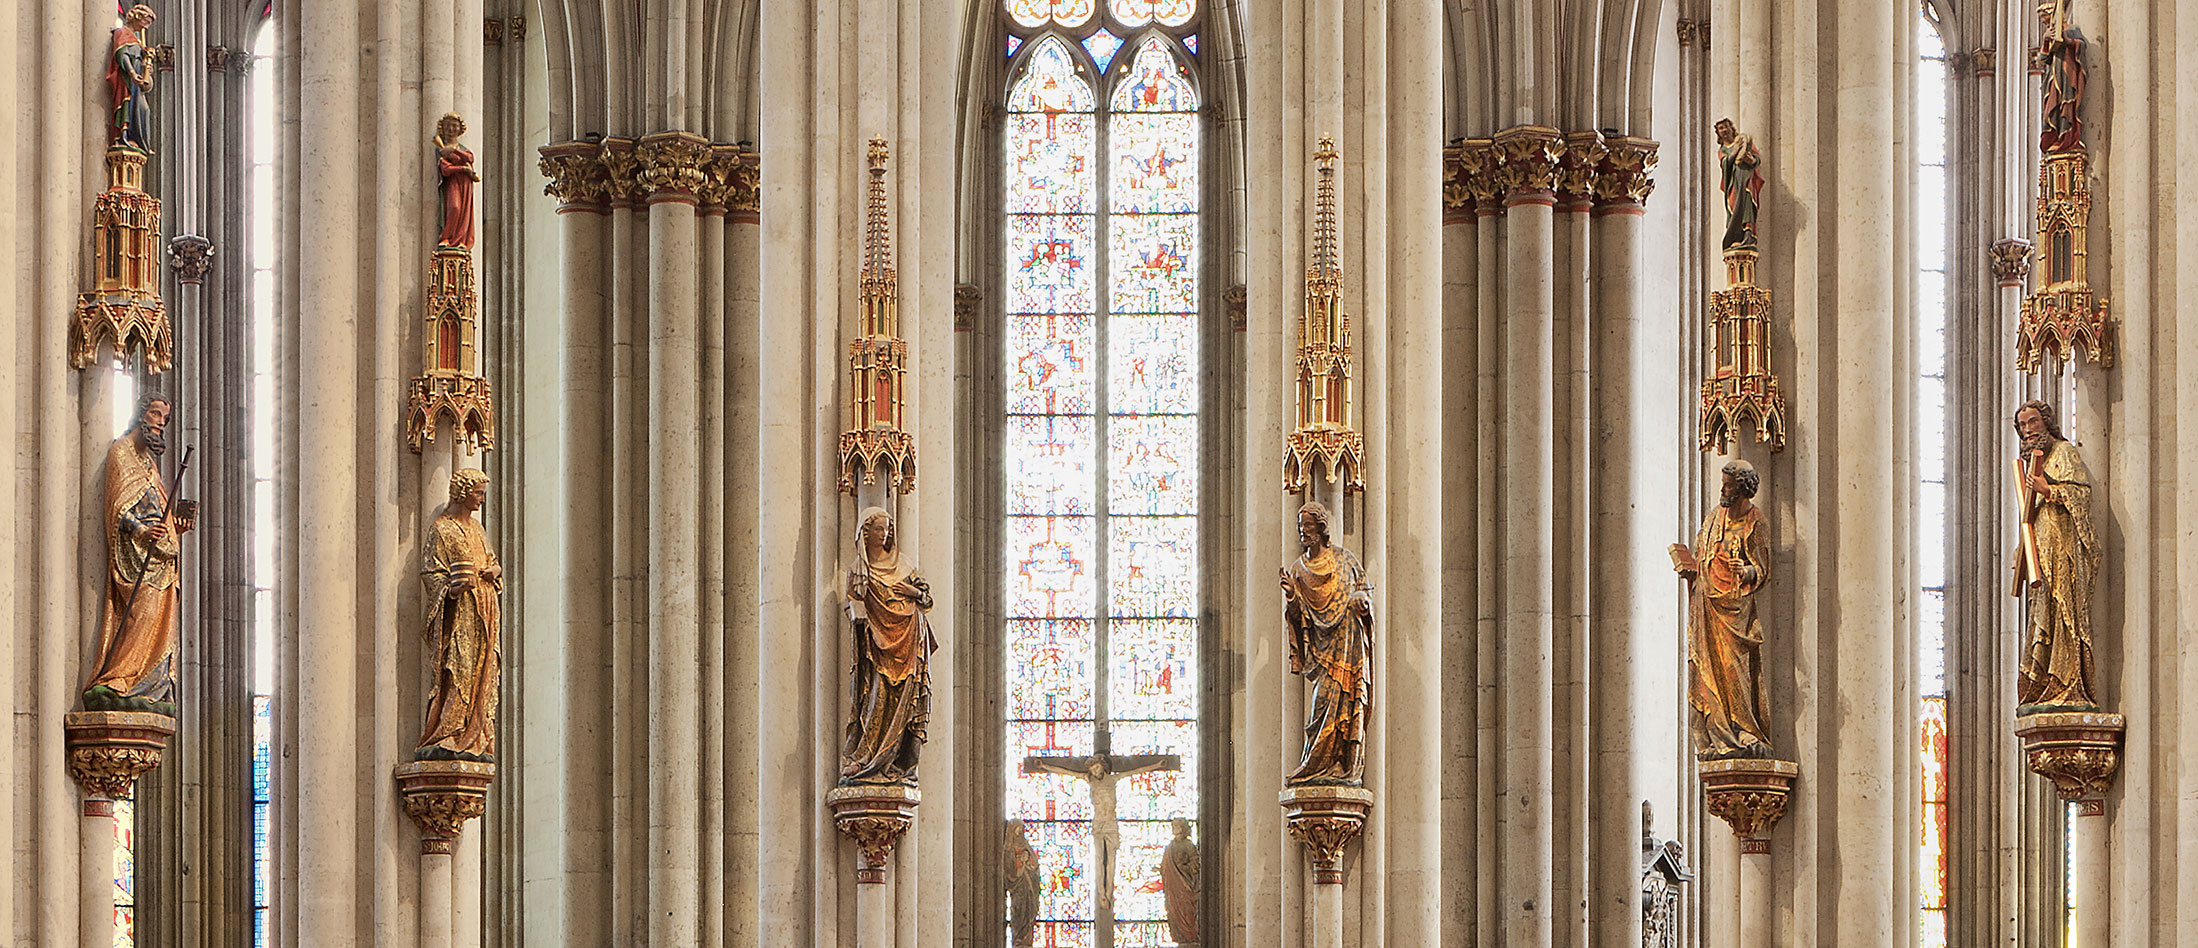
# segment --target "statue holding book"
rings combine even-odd
[[[1761,478],[1749,463],[1735,459],[1724,466],[1720,506],[1708,513],[1691,546],[1674,543],[1670,549],[1676,571],[1689,583],[1689,695],[1698,760],[1771,757],[1762,680],[1763,625],[1756,599],[1768,578],[1770,554],[1768,528],[1761,509],[1753,503]]]

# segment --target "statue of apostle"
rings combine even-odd
[[[1009,911],[1010,944],[1015,948],[1031,948],[1035,941],[1035,928],[1041,884],[1039,858],[1028,837],[1024,820],[1012,819],[1006,821],[1004,870]]]
[[[1689,583],[1689,690],[1698,760],[1770,756],[1762,682],[1761,651],[1764,635],[1756,598],[1768,577],[1770,553],[1767,523],[1752,499],[1759,489],[1759,475],[1749,463],[1735,459],[1724,466],[1720,506],[1708,515],[1697,532],[1692,549],[1677,543],[1671,549],[1676,571]]]
[[[2050,404],[2031,400],[2015,412],[2015,427],[2022,445],[2018,466],[2024,492],[2023,545],[2017,551],[2017,575],[2028,580],[2017,586],[2025,596],[2029,642],[2022,655],[2018,675],[2018,702],[2026,709],[2086,710],[2095,708],[2089,605],[2100,565],[2100,546],[2092,521],[2090,476],[2074,445],[2061,436]]]
[[[112,31],[106,75],[113,104],[110,145],[128,149],[151,154],[150,135],[151,119],[148,98],[153,86],[154,67],[141,35],[156,19],[154,11],[146,4],[136,4],[127,11],[123,24]]]
[[[485,505],[488,477],[483,471],[469,468],[456,471],[450,479],[448,506],[434,521],[427,543],[422,574],[427,593],[426,630],[435,672],[424,731],[415,754],[417,759],[493,761],[499,677],[501,621],[498,597],[503,587],[503,571],[475,514]]]
[[[1757,248],[1756,222],[1764,179],[1760,171],[1761,156],[1751,136],[1738,133],[1732,121],[1728,118],[1719,120],[1714,127],[1719,149],[1721,172],[1720,185],[1729,219],[1720,246],[1725,250]]]
[[[1161,887],[1170,937],[1178,946],[1195,946],[1199,944],[1199,902],[1202,889],[1199,847],[1189,836],[1189,820],[1178,818],[1173,821],[1174,836],[1163,852],[1159,866]]]
[[[1301,763],[1287,780],[1288,784],[1359,784],[1363,774],[1365,725],[1371,694],[1372,602],[1364,568],[1351,552],[1331,545],[1328,510],[1315,501],[1304,504],[1297,517],[1301,556],[1280,570],[1292,672],[1313,681],[1314,691],[1307,718]]]
[[[2040,4],[2039,11],[2042,40],[2035,54],[2044,76],[2041,118],[2040,151],[2049,154],[2082,150],[2080,109],[2085,89],[2086,79],[2082,56],[2086,41],[2079,30],[2065,21],[2066,3]]]
[[[847,576],[845,605],[853,626],[852,700],[842,752],[841,785],[912,783],[927,729],[930,698],[928,659],[937,646],[924,613],[934,605],[927,583],[896,545],[894,518],[880,507],[869,507],[860,518],[856,561]]]
[[[472,249],[475,244],[474,206],[475,190],[479,179],[473,152],[458,142],[465,129],[465,123],[457,113],[447,113],[439,120],[434,140],[441,183],[443,221],[437,242],[438,246]]]
[[[142,401],[135,425],[112,443],[107,458],[103,512],[108,557],[107,590],[97,664],[84,695],[87,710],[149,710],[172,714],[173,671],[180,593],[178,570],[179,536],[193,528],[189,503],[171,505],[167,486],[162,483],[156,460],[165,452],[164,433],[171,409],[168,400],[155,394]]]

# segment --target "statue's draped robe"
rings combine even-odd
[[[2044,79],[2040,150],[2047,153],[2073,152],[2082,149],[2080,109],[2086,81],[2081,57],[2085,41],[2077,29],[2070,26],[2048,54]]]
[[[1750,135],[1738,134],[1731,143],[1720,146],[1721,184],[1728,216],[1727,227],[1721,239],[1721,248],[1755,248],[1757,242],[1755,230],[1759,206],[1759,199],[1765,181],[1759,171],[1760,156]]]
[[[1170,936],[1177,944],[1190,945],[1199,943],[1199,855],[1196,845],[1186,837],[1176,837],[1164,850],[1160,864],[1160,878]]]
[[[485,574],[493,568],[500,576],[501,564],[489,547],[482,525],[470,516],[447,513],[435,519],[422,573],[427,590],[427,633],[435,662],[435,680],[419,750],[437,749],[468,757],[493,758],[500,660],[500,580],[490,583]],[[452,586],[452,568],[459,563],[471,564],[475,580],[463,590]]]
[[[123,696],[165,701],[172,691],[171,661],[175,647],[179,589],[176,562],[180,539],[174,530],[156,541],[138,531],[165,518],[169,501],[151,453],[139,447],[134,431],[115,441],[108,454],[104,506],[109,570],[97,669],[86,688],[105,686]]]
[[[866,557],[850,574],[867,578],[867,595],[847,603],[856,638],[851,691],[853,697],[842,753],[842,780],[857,783],[897,783],[912,779],[926,735],[930,697],[928,657],[937,646],[922,610],[931,607],[928,585],[895,549],[870,562]],[[917,588],[916,597],[906,597],[894,588],[904,580]]]
[[[460,145],[453,144],[438,152],[438,167],[440,171],[444,218],[438,237],[438,246],[472,248],[475,244],[474,206],[476,185],[474,153]]]
[[[1746,514],[1734,518],[1724,506],[1713,510],[1697,533],[1692,551],[1699,569],[1690,590],[1690,702],[1693,711],[1697,755],[1704,759],[1734,756],[1756,746],[1768,744],[1761,679],[1762,626],[1754,596],[1769,576],[1769,534],[1760,507],[1751,507]],[[1756,567],[1753,582],[1743,581],[1744,566]]]
[[[1357,782],[1363,774],[1363,731],[1371,694],[1370,650],[1373,631],[1370,600],[1366,593],[1363,567],[1350,551],[1330,545],[1312,558],[1301,554],[1285,571],[1295,595],[1285,605],[1285,618],[1289,627],[1292,670],[1314,682],[1314,692],[1305,726],[1305,743],[1300,765],[1289,777],[1289,782],[1320,781]]]
[[[149,133],[150,115],[146,89],[138,81],[138,76],[147,74],[146,49],[135,30],[126,25],[113,29],[110,54],[106,76],[113,103],[111,119],[112,144],[129,146],[142,150],[150,151]]]
[[[2089,474],[2075,447],[2065,441],[2055,441],[2043,466],[2048,485],[2032,518],[2042,583],[2026,591],[2029,642],[2019,670],[2018,699],[2022,704],[2074,707],[2095,707],[2089,606],[2100,562],[2100,545],[2092,524]]]
[[[1041,884],[1039,858],[1024,832],[1010,830],[1006,843],[1006,873],[1012,946],[1023,948],[1033,945]]]

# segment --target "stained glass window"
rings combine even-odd
[[[1949,76],[1943,41],[1926,5],[1920,23],[1916,103],[1918,173],[1916,342],[1918,371],[1916,398],[1918,477],[1916,548],[1919,582],[1917,629],[1920,707],[1919,752],[1921,774],[1919,948],[1944,948],[1947,944],[1948,747],[1945,631],[1947,530],[1946,423],[1946,331],[1948,320],[1948,249],[1947,109],[1950,99]]]
[[[1176,818],[1198,818],[1198,625],[1200,202],[1201,198],[1199,98],[1184,48],[1170,28],[1193,23],[1195,0],[1083,3],[1010,0],[1012,65],[1003,142],[1005,408],[1006,818],[1021,820],[1039,861],[1038,945],[1056,948],[1170,945],[1158,870]],[[1075,757],[1078,772],[1100,760],[1106,776],[1023,771],[1029,757]],[[1112,842],[1112,878],[1102,878],[1100,849]]]
[[[280,530],[275,518],[275,348],[276,226],[278,211],[275,195],[278,121],[276,31],[270,23],[263,25],[253,44],[249,88],[252,116],[248,137],[251,293],[248,313],[251,330],[254,397],[251,410],[253,493],[253,667],[251,785],[253,947],[264,948],[269,942],[267,923],[271,878],[269,820],[271,793],[272,735],[271,692],[273,686],[276,558],[274,540]]]

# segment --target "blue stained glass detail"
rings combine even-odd
[[[1111,108],[1119,112],[1143,111],[1174,112],[1194,111],[1197,107],[1196,96],[1180,64],[1164,42],[1157,37],[1143,41],[1132,63],[1129,78],[1117,87],[1111,101]]]
[[[1083,44],[1087,52],[1091,55],[1099,70],[1104,72],[1107,68],[1125,41],[1102,28],[1086,39]]]
[[[1010,58],[1016,53],[1023,43],[1023,39],[1015,35],[1011,34],[1007,36],[1006,45],[1006,53]]]
[[[1190,34],[1183,37],[1183,42],[1187,50],[1194,55],[1198,53],[1199,37],[1195,34]]]

